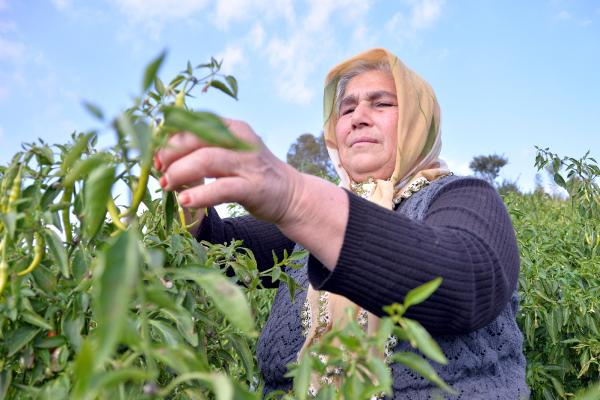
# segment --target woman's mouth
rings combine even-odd
[[[358,144],[371,143],[377,143],[377,140],[373,139],[375,138],[365,137],[358,137],[352,141],[350,147],[351,147]]]

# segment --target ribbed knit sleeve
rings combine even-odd
[[[243,240],[243,246],[251,250],[257,262],[258,269],[261,271],[269,269],[273,266],[273,259],[272,252],[274,251],[279,259],[283,258],[284,249],[291,253],[295,244],[285,236],[281,232],[275,225],[258,220],[250,216],[245,216],[234,218],[221,218],[213,207],[208,209],[208,215],[204,217],[196,236],[197,241],[205,240],[214,243],[229,243],[233,240]],[[266,287],[277,287],[277,283],[273,284],[269,279],[265,279],[262,284]]]
[[[439,289],[425,302],[410,309],[406,316],[418,320],[433,334],[450,334],[470,332],[484,326],[497,317],[507,303],[516,287],[519,269],[519,254],[512,224],[502,200],[493,187],[479,179],[463,179],[446,185],[432,201],[423,221],[416,221],[372,203],[348,192],[350,205],[349,218],[338,263],[332,273],[311,255],[308,265],[309,278],[314,288],[341,294],[376,315],[383,315],[382,306],[396,302],[401,303],[409,290],[439,276],[444,279]]]

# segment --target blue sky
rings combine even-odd
[[[190,61],[194,64],[205,62],[212,56],[224,59],[225,72],[235,75],[240,85],[239,102],[218,94],[202,95],[193,106],[249,122],[277,156],[283,159],[290,145],[304,132],[321,132],[321,98],[323,77],[334,64],[371,47],[387,47],[430,83],[436,92],[442,109],[443,157],[456,173],[469,173],[468,164],[474,155],[497,153],[510,159],[501,174],[527,190],[533,188],[535,144],[565,155],[580,156],[589,149],[598,158],[600,137],[600,1],[566,0],[531,1],[357,0],[187,0],[171,1],[149,0],[0,0],[0,163],[7,163],[23,142],[30,142],[39,137],[50,143],[64,143],[72,131],[99,127],[80,104],[85,99],[101,106],[107,115],[114,115],[138,93],[144,66],[164,48],[169,55],[160,75],[168,80]]]

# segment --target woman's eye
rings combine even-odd
[[[352,113],[354,110],[354,108],[345,108],[347,109],[343,109],[341,113],[342,115],[346,115]]]
[[[387,103],[383,102],[384,103],[376,103],[376,106],[379,107],[390,107],[395,105],[391,103]]]

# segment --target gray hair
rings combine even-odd
[[[348,84],[351,79],[365,72],[372,71],[383,71],[392,73],[389,63],[386,61],[382,60],[376,62],[356,61],[352,67],[341,75],[337,83],[335,101],[335,109],[337,114],[339,115],[341,101],[344,95]]]

